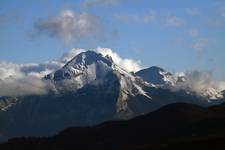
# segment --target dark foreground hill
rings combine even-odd
[[[168,105],[154,112],[126,121],[116,121],[108,122],[95,126],[70,128],[66,129],[54,137],[32,138],[17,138],[9,140],[7,143],[0,144],[0,150],[8,149],[13,150],[23,149],[24,150],[62,150],[66,149],[71,150],[95,149],[99,150],[104,149],[110,150],[111,149],[132,150],[137,149],[178,150],[202,149],[219,150],[225,149],[225,105],[223,104],[216,106],[205,108],[190,104],[179,103]]]

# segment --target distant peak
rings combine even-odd
[[[162,68],[157,66],[153,66],[146,69],[156,70],[164,72],[166,71]]]
[[[161,68],[157,66],[153,66],[151,67],[150,67],[146,69],[141,70],[137,72],[136,71],[136,75],[140,76],[141,77],[145,80],[151,83],[158,85],[173,85],[175,81],[175,79],[171,73],[169,72],[168,72],[162,68]]]

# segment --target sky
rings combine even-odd
[[[40,63],[59,58],[64,54],[73,48],[91,49],[100,48],[110,48],[122,58],[128,58],[137,61],[142,68],[156,65],[172,72],[180,72],[190,70],[200,70],[212,72],[214,78],[218,80],[225,80],[224,58],[225,54],[225,0],[172,0],[168,1],[162,0],[41,0],[37,1],[33,0],[0,0],[0,61],[9,63],[20,64]]]

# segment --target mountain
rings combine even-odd
[[[46,95],[34,95],[15,97],[0,97],[0,140],[6,140],[13,137],[24,136],[45,136],[54,135],[63,129],[73,126],[90,126],[111,120],[125,120],[154,111],[168,104],[180,102],[194,104],[206,107],[210,105],[219,104],[225,100],[217,99],[211,101],[204,97],[197,96],[184,90],[172,90],[163,86],[156,85],[136,75],[129,73],[119,66],[115,64],[110,56],[104,56],[93,51],[87,51],[79,54],[67,63],[61,68],[43,78],[43,79],[51,88]],[[165,82],[173,79],[170,73],[155,67],[159,72],[153,76],[162,75]]]
[[[195,95],[201,97],[205,99],[211,100],[224,99],[223,92],[218,90],[214,87],[210,86],[211,87],[204,88],[200,91],[197,91],[193,90],[192,84],[195,84],[188,76],[184,74],[179,76],[176,76],[169,72],[159,67],[155,66],[149,68],[141,70],[135,73],[135,75],[141,77],[141,78],[149,83],[151,83],[155,86],[158,87],[171,89],[172,91],[177,90],[185,90],[187,93]]]
[[[142,97],[147,100],[149,100],[152,98],[141,88],[148,85],[141,81],[137,78],[121,68],[115,64],[110,56],[105,57],[93,51],[87,51],[80,54],[67,63],[64,67],[50,74],[45,77],[46,80],[50,80],[54,85],[55,93],[62,93],[70,91],[74,92],[82,88],[85,89],[89,89],[90,86],[99,87],[103,85],[107,88],[98,91],[95,93],[112,93],[112,91],[117,91],[116,106],[116,111],[120,113],[125,111],[127,116],[119,115],[118,113],[117,117],[127,118],[127,117],[135,115],[133,111],[128,107],[128,101],[129,97],[134,97],[138,96]]]
[[[140,149],[165,150],[188,149],[198,149],[219,150],[225,148],[224,139],[225,141],[225,117],[224,104],[206,108],[190,104],[179,103],[175,104],[171,104],[163,107],[158,110],[148,114],[140,116],[130,120],[124,121],[111,121],[95,126],[71,128],[66,129],[55,136],[51,137],[35,138],[17,138],[9,140],[8,142],[0,145],[0,149],[28,149],[40,150],[45,149],[51,149],[58,150],[75,148],[73,149],[107,149],[111,150],[118,149],[125,149],[129,150]]]
[[[155,66],[145,69],[139,71],[135,73],[136,75],[141,77],[142,78],[146,81],[147,81],[156,85],[162,85],[164,86],[168,85],[168,86],[170,85],[174,85],[176,82],[176,78],[169,72],[168,72],[161,68],[156,66]]]
[[[138,78],[132,75],[113,63],[112,59],[108,56],[102,56],[102,55],[92,51],[88,51],[79,54],[70,61],[62,68],[46,76],[43,80],[50,83],[52,89],[45,95],[34,95],[17,97],[14,102],[11,97],[1,98],[0,101],[2,104],[0,114],[0,120],[5,123],[0,125],[0,139],[4,140],[14,136],[48,135],[52,135],[65,128],[72,126],[80,126],[97,124],[107,120],[126,119],[154,110],[160,107],[159,103],[155,101],[152,101],[150,95],[143,90],[143,88],[150,85]],[[3,103],[6,101],[10,101],[7,103]]]

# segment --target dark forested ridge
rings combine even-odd
[[[171,104],[151,113],[126,121],[113,121],[104,123],[96,126],[68,128],[61,132],[57,135],[52,137],[15,138],[10,140],[6,143],[0,145],[1,150],[8,149],[12,150],[17,149],[48,150],[52,149],[56,150],[71,149],[113,149],[127,149],[131,150],[136,149],[170,149],[174,150],[179,149],[202,149],[206,150],[225,149],[225,104],[223,104],[216,106],[205,108],[190,104],[179,103],[175,104]]]

